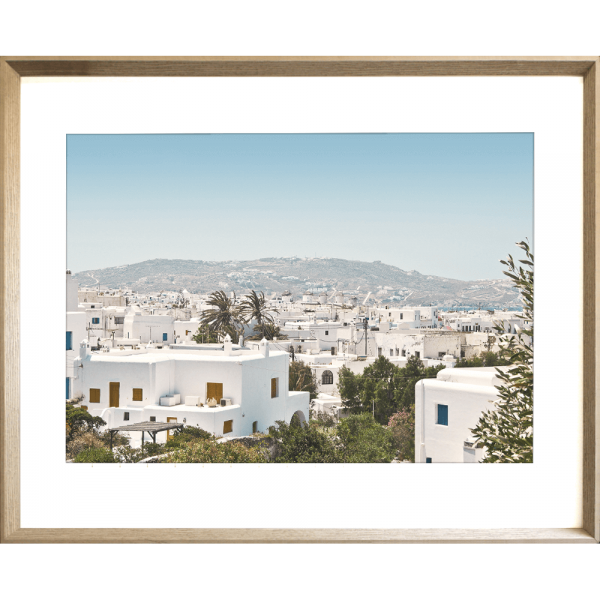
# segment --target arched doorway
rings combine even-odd
[[[292,416],[290,420],[290,424],[302,425],[306,422],[306,418],[304,414],[301,410],[297,410]]]

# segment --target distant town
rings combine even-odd
[[[136,278],[136,288],[99,283],[132,266],[77,274],[76,278],[67,270],[66,405],[87,411],[92,419],[84,429],[102,439],[102,451],[127,446],[131,462],[153,462],[182,452],[175,440],[190,442],[189,431],[218,445],[239,443],[253,456],[239,455],[239,462],[284,459],[289,448],[277,448],[286,427],[317,423],[321,434],[329,432],[332,443],[331,456],[344,459],[321,459],[325,462],[480,462],[485,450],[472,439],[471,428],[498,397],[501,339],[522,333],[531,324],[516,311],[519,295],[508,279],[467,286],[452,281],[401,271],[397,276],[403,280],[417,276],[421,281],[415,289],[381,284],[376,287],[333,288],[325,281],[309,281],[296,275],[276,276],[276,269],[229,265],[229,270],[195,274],[220,287],[200,294],[184,288],[150,290],[153,280]],[[381,427],[382,455],[361,454],[350,442],[342,450],[335,440],[344,439],[339,430],[333,437],[330,431],[355,413],[371,420],[369,427]],[[257,291],[248,287],[267,279],[300,291]],[[468,307],[410,303],[411,298],[436,297],[447,304],[458,303],[457,290]],[[158,283],[192,281],[190,273],[163,274]],[[73,449],[74,434],[66,457],[77,462],[78,450],[90,450],[85,444]],[[350,278],[366,280],[363,272],[356,268]],[[480,303],[503,299],[505,308]],[[260,259],[265,264],[279,264],[286,259]],[[375,375],[382,369],[391,369],[387,375]]]

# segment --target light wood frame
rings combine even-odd
[[[432,543],[482,542],[503,543],[600,543],[600,410],[598,381],[596,377],[596,352],[600,339],[600,306],[596,294],[596,257],[599,249],[596,213],[600,200],[600,57],[159,57],[2,57],[0,61],[0,147],[1,229],[0,304],[2,320],[0,327],[0,445],[2,453],[0,467],[0,540],[4,543],[166,543],[315,543],[381,542]],[[454,76],[565,76],[582,78],[584,85],[583,156],[584,313],[591,316],[583,333],[584,348],[582,369],[583,391],[583,464],[582,529],[166,529],[27,529],[20,526],[19,366],[20,148],[20,79],[34,77],[111,77],[220,76],[235,77]]]

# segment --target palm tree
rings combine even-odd
[[[277,309],[269,309],[262,290],[258,295],[253,289],[250,294],[246,296],[244,300],[240,303],[239,314],[245,323],[249,323],[253,318],[258,322],[254,330],[261,333],[263,337],[272,340],[274,328],[274,320],[271,313],[279,314]]]
[[[200,321],[201,325],[208,328],[212,332],[216,333],[223,337],[228,334],[233,338],[239,337],[242,331],[239,310],[236,304],[235,292],[233,298],[229,298],[223,290],[211,293],[207,304],[213,308],[203,310]]]
[[[287,335],[281,333],[279,327],[272,324],[264,323],[262,326],[256,325],[252,328],[256,333],[251,336],[245,338],[250,341],[255,340],[260,340],[264,338],[268,340],[272,340],[276,338],[279,340],[284,340],[289,339]]]

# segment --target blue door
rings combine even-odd
[[[70,378],[67,377],[66,380],[66,399],[69,400],[70,398]]]
[[[162,338],[165,343],[167,340],[168,333],[167,335],[167,333],[163,333],[163,338]]]
[[[72,350],[72,333],[71,331],[67,331],[66,334],[66,350]]]

